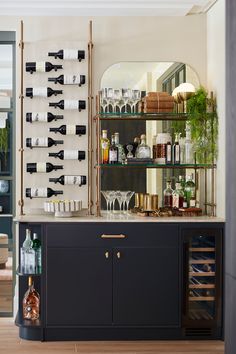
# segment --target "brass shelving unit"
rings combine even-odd
[[[189,165],[184,164],[176,165],[147,164],[117,164],[113,165],[105,164],[101,164],[100,151],[101,124],[105,121],[140,121],[138,120],[147,121],[187,121],[189,115],[185,113],[152,113],[154,114],[146,113],[125,114],[123,113],[119,114],[111,113],[99,113],[100,111],[99,97],[97,95],[96,100],[96,109],[97,113],[94,117],[94,122],[96,126],[96,162],[94,167],[96,170],[96,215],[101,218],[101,170],[104,169],[176,169],[193,169],[195,172],[195,179],[198,180],[199,176],[196,170],[204,170],[204,188],[205,192],[204,201],[204,214],[207,215],[208,207],[210,207],[210,216],[216,216],[215,191],[215,183],[216,165],[213,160],[213,163],[197,164],[197,163]],[[207,170],[211,170],[211,191],[210,200],[208,200],[208,179]]]

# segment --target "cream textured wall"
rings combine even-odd
[[[187,63],[198,73],[201,84],[206,85],[207,74],[206,67],[206,15],[195,15],[184,17],[99,17],[95,18],[81,17],[28,17],[22,18],[24,22],[24,39],[27,45],[37,41],[41,46],[42,42],[61,43],[88,40],[88,23],[91,18],[93,21],[94,63],[94,93],[98,90],[103,72],[111,65],[117,62],[124,61],[175,61]],[[21,18],[0,16],[0,30],[16,30],[19,40],[19,25]],[[17,75],[17,98],[19,91],[19,51],[17,57],[18,68]],[[16,129],[19,133],[19,101],[17,104],[17,125]],[[25,60],[32,60],[32,57],[26,58],[25,56]],[[16,141],[16,147],[18,148],[20,144]],[[17,181],[19,181],[19,173],[17,173]],[[18,141],[19,135],[17,132],[16,136]],[[17,164],[17,172],[20,168]],[[20,199],[18,194],[16,200]]]
[[[213,91],[216,95],[217,103],[217,108],[219,119],[219,152],[217,164],[218,165],[217,172],[216,188],[217,192],[217,215],[221,217],[225,217],[225,143],[225,124],[226,120],[225,113],[225,60],[225,0],[218,0],[207,15],[207,85],[208,89]]]

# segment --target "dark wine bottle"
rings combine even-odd
[[[48,162],[39,162],[37,163],[28,163],[26,164],[26,168],[27,172],[31,173],[47,173],[61,169],[63,169],[63,166],[61,165],[54,165]]]
[[[49,72],[52,70],[58,71],[56,70],[58,69],[63,69],[62,65],[56,65],[52,64],[49,62],[26,62],[26,72],[31,72],[29,73],[33,74],[33,72]]]
[[[62,140],[53,140],[52,138],[48,137],[33,137],[31,138],[26,138],[26,147],[34,148],[35,147],[50,147],[54,145],[62,144],[65,142]]]
[[[57,133],[58,132],[62,134],[63,135],[80,135],[78,136],[85,135],[86,133],[86,126],[84,125],[62,125],[58,128],[49,128],[49,131]]]
[[[26,88],[26,97],[31,97],[29,98],[38,97],[51,97],[53,95],[57,96],[59,94],[63,94],[63,91],[61,90],[54,90],[49,87],[39,87],[37,88]]]
[[[76,85],[80,86],[85,84],[85,75],[60,75],[59,77],[55,78],[48,78],[49,83],[50,82],[54,82],[55,84],[59,83],[63,85]]]
[[[176,165],[180,164],[180,147],[179,143],[177,139],[177,138],[176,136],[175,142],[173,146],[173,163]]]
[[[114,164],[118,163],[118,148],[115,143],[115,135],[112,135],[111,140],[111,144],[109,148],[109,164]]]
[[[74,175],[63,175],[58,178],[49,178],[49,182],[59,183],[62,185],[80,185],[78,186],[86,185],[86,176]]]
[[[26,122],[31,122],[29,123],[36,122],[50,122],[54,120],[57,121],[58,119],[62,119],[65,117],[62,115],[55,115],[50,112],[29,112],[31,113],[26,113]]]
[[[167,165],[172,164],[172,147],[171,142],[167,142],[166,147],[166,162],[165,162]]]
[[[60,194],[63,194],[63,191],[56,191],[50,188],[47,188],[42,187],[38,188],[26,188],[26,192],[25,194],[27,198],[49,198],[53,196],[56,196]]]
[[[53,103],[50,102],[49,105],[51,107],[57,108],[57,107],[63,110],[76,110],[78,109],[80,111],[86,109],[86,101],[84,100],[61,100],[61,101]]]
[[[57,153],[49,153],[48,156],[51,157],[60,158],[62,160],[80,160],[78,161],[85,160],[85,159],[86,154],[85,151],[73,150],[61,150]]]
[[[85,59],[85,52],[84,50],[66,49],[62,49],[57,52],[50,52],[49,51],[48,56],[53,56],[55,59],[60,58],[58,59],[75,60],[79,60],[79,62],[84,59]]]

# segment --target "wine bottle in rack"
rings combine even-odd
[[[51,157],[60,158],[62,160],[80,160],[78,161],[85,160],[85,159],[86,154],[85,151],[73,150],[61,150],[57,153],[49,153],[48,156]]]
[[[62,134],[63,135],[80,135],[78,136],[85,135],[86,133],[86,126],[84,125],[62,125],[58,128],[49,128],[49,131],[57,133],[58,132]]]
[[[56,84],[58,83],[62,85],[76,85],[81,86],[85,84],[86,79],[85,75],[60,75],[59,77],[55,78],[48,78],[49,83],[50,82],[54,82]]]
[[[26,171],[32,174],[33,173],[49,173],[53,171],[56,171],[60,169],[63,169],[63,166],[61,165],[53,165],[52,163],[46,162],[40,162],[36,163],[27,163],[26,166]]]
[[[57,71],[59,69],[63,69],[63,66],[61,65],[55,65],[49,62],[44,62],[44,61],[42,62],[26,62],[26,72],[31,72],[29,73],[33,74],[33,72],[49,72],[53,70]]]
[[[49,182],[59,183],[62,185],[77,185],[79,186],[86,185],[86,176],[74,175],[63,175],[58,178],[49,178]]]
[[[50,112],[29,112],[27,113],[26,114],[26,122],[31,122],[29,123],[38,122],[51,122],[54,120],[56,121],[60,119],[62,119],[65,117],[62,115],[55,115]]]
[[[61,100],[58,102],[50,102],[49,105],[51,107],[57,108],[57,107],[63,110],[78,110],[80,111],[86,109],[86,101],[84,100]]]
[[[58,59],[73,60],[77,60],[81,61],[81,60],[85,59],[85,52],[84,50],[66,49],[62,49],[57,52],[50,52],[49,51],[48,56],[53,56],[55,59],[60,58]]]
[[[39,147],[50,147],[54,145],[62,144],[65,142],[62,140],[55,140],[49,137],[45,138],[46,137],[34,137],[30,138],[26,138],[26,147],[32,148]]]
[[[49,87],[38,87],[36,88],[26,88],[26,97],[31,97],[29,98],[38,97],[51,97],[53,95],[57,96],[59,94],[63,94],[63,91],[61,90],[54,90]]]
[[[26,194],[25,194],[27,198],[50,198],[50,197],[59,195],[63,194],[63,191],[57,191],[50,188],[44,187],[40,187],[38,188],[26,188]]]

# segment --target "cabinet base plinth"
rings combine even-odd
[[[36,341],[42,341],[42,329],[40,328],[34,328],[24,327],[20,327],[19,330],[19,337],[22,339]]]

